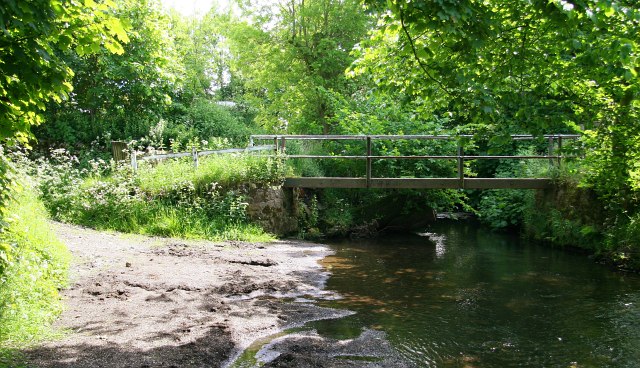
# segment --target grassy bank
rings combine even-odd
[[[169,160],[157,163],[142,163],[136,173],[126,165],[119,166],[99,160],[90,161],[86,167],[81,168],[67,152],[58,150],[48,159],[42,159],[35,163],[34,174],[38,176],[41,193],[49,211],[55,219],[65,222],[79,224],[102,230],[112,230],[130,233],[187,238],[197,238],[217,241],[224,240],[265,241],[274,238],[258,226],[249,222],[246,216],[247,203],[243,186],[247,183],[267,185],[280,183],[285,175],[280,161],[272,158],[247,155],[208,156],[201,159],[198,168],[194,168],[191,160]]]
[[[8,216],[8,225],[0,237],[0,366],[12,366],[16,364],[15,349],[35,342],[51,335],[50,325],[61,311],[62,306],[59,300],[58,290],[66,284],[68,267],[70,256],[65,246],[51,233],[45,209],[30,186],[26,185],[10,205]]]

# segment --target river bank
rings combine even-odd
[[[74,255],[70,286],[62,292],[67,307],[55,327],[68,331],[65,337],[24,352],[31,366],[40,367],[228,367],[236,357],[256,340],[314,320],[342,317],[352,312],[318,307],[311,298],[339,298],[322,288],[329,275],[317,262],[332,252],[326,247],[318,244],[296,241],[280,241],[269,243],[226,242],[217,243],[103,233],[75,226],[55,223],[53,228]],[[362,337],[347,344],[316,337],[311,330],[287,338],[279,337],[271,346],[281,346],[262,359],[269,366],[353,366],[354,361],[342,357],[331,364],[334,349],[341,349],[347,357],[359,355],[358,350],[374,342],[383,347],[380,351],[390,351],[382,334],[364,333]],[[383,357],[376,360],[376,367],[385,362]]]

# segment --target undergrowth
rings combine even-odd
[[[266,241],[274,238],[258,226],[249,222],[246,216],[246,202],[242,185],[249,182],[266,185],[280,183],[284,175],[282,162],[273,158],[247,155],[206,156],[202,158],[197,169],[190,160],[171,160],[155,163],[143,163],[135,173],[127,164],[116,165],[112,162],[92,161],[83,168],[77,165],[73,156],[63,150],[55,150],[49,158],[41,158],[33,164],[33,174],[37,176],[42,197],[54,219],[65,222],[79,224],[102,230],[113,230],[122,232],[173,237],[206,239],[217,241],[225,240]]]
[[[516,228],[523,225],[527,216],[533,205],[535,194],[533,190],[511,189],[494,189],[482,191],[479,202],[477,206],[479,216],[482,222],[494,229],[501,230]],[[516,178],[547,177],[550,175],[548,164],[540,161],[523,160],[499,160],[495,172],[495,177],[500,178]],[[533,155],[534,153],[530,147],[520,150],[516,154],[522,156]]]
[[[47,221],[46,210],[29,183],[25,183],[19,193],[10,204],[7,217],[7,226],[0,235],[0,324],[0,366],[17,366],[15,349],[32,344],[52,335],[50,325],[61,311],[62,306],[59,300],[58,290],[66,285],[70,255],[67,249],[53,234]]]

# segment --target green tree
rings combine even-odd
[[[111,1],[98,2],[87,0],[82,3],[64,0],[32,0],[28,1],[4,0],[0,9],[0,145],[27,144],[32,135],[31,127],[42,122],[42,113],[49,101],[60,102],[68,98],[72,89],[71,80],[73,72],[61,56],[62,53],[72,50],[81,55],[98,52],[104,48],[112,53],[121,54],[123,50],[122,44],[129,40],[122,23],[113,14]],[[4,157],[0,157],[0,212],[3,212],[10,193],[10,164]]]
[[[58,0],[38,0],[26,1],[6,0],[0,7],[0,75],[0,139],[5,143],[26,143],[31,136],[29,128],[42,122],[41,113],[48,101],[62,102],[72,90],[71,79],[74,73],[60,56],[61,52],[72,50],[81,55],[99,52],[103,47],[112,53],[123,54],[122,42],[128,42],[128,37],[122,24],[111,12],[112,1],[97,3],[93,1],[85,1],[83,6],[77,2]]]
[[[225,23],[225,15],[217,14],[215,9],[201,17],[192,17],[186,18],[175,12],[171,12],[171,31],[176,47],[178,55],[184,66],[184,75],[180,88],[175,92],[176,98],[184,104],[189,104],[195,99],[212,97],[216,91],[224,86],[228,69],[228,56],[226,50],[222,45],[222,36],[219,28],[220,24]]]
[[[249,101],[258,109],[257,121],[262,125],[276,131],[315,133],[327,133],[331,131],[331,118],[334,114],[334,94],[349,95],[356,87],[345,78],[344,71],[353,60],[349,53],[365,34],[369,25],[369,17],[364,13],[359,1],[309,0],[284,0],[261,8],[244,8],[246,21],[236,20],[228,27],[225,35],[228,39],[232,56],[232,71],[244,80]]]
[[[38,132],[38,136],[60,142],[75,143],[89,143],[98,136],[106,134],[119,139],[130,137],[137,138],[143,136],[149,132],[150,127],[157,124],[171,100],[171,95],[178,81],[178,76],[182,74],[182,64],[178,60],[173,40],[169,32],[169,19],[161,10],[159,3],[155,0],[116,0],[113,14],[131,27],[129,34],[130,42],[124,46],[121,54],[114,54],[105,50],[98,50],[90,55],[86,55],[67,52],[64,56],[68,66],[76,72],[73,81],[74,90],[70,98],[60,104],[52,103],[47,114],[48,123]]]
[[[640,158],[637,143],[638,129],[638,59],[640,6],[634,1],[589,0],[583,1],[484,1],[470,0],[450,2],[429,0],[407,1],[366,0],[369,10],[379,15],[382,24],[363,45],[351,72],[357,75],[374,75],[383,89],[411,96],[412,101],[422,105],[426,116],[451,116],[451,128],[462,126],[491,128],[495,131],[494,143],[499,143],[506,134],[520,132],[535,133],[593,130],[592,150],[588,153],[591,182],[603,196],[612,199],[621,208],[629,208],[632,202],[633,168],[629,166]]]

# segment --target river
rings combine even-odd
[[[354,315],[339,319],[312,322],[306,325],[326,337],[345,339],[356,337],[366,330],[382,330],[398,353],[418,367],[640,367],[640,279],[639,275],[614,272],[609,268],[595,263],[585,255],[573,253],[522,240],[516,236],[492,233],[471,222],[439,221],[420,235],[389,236],[376,239],[336,242],[330,245],[336,253],[322,261],[332,274],[325,287],[343,296],[340,300],[320,301],[320,305],[356,311]]]

